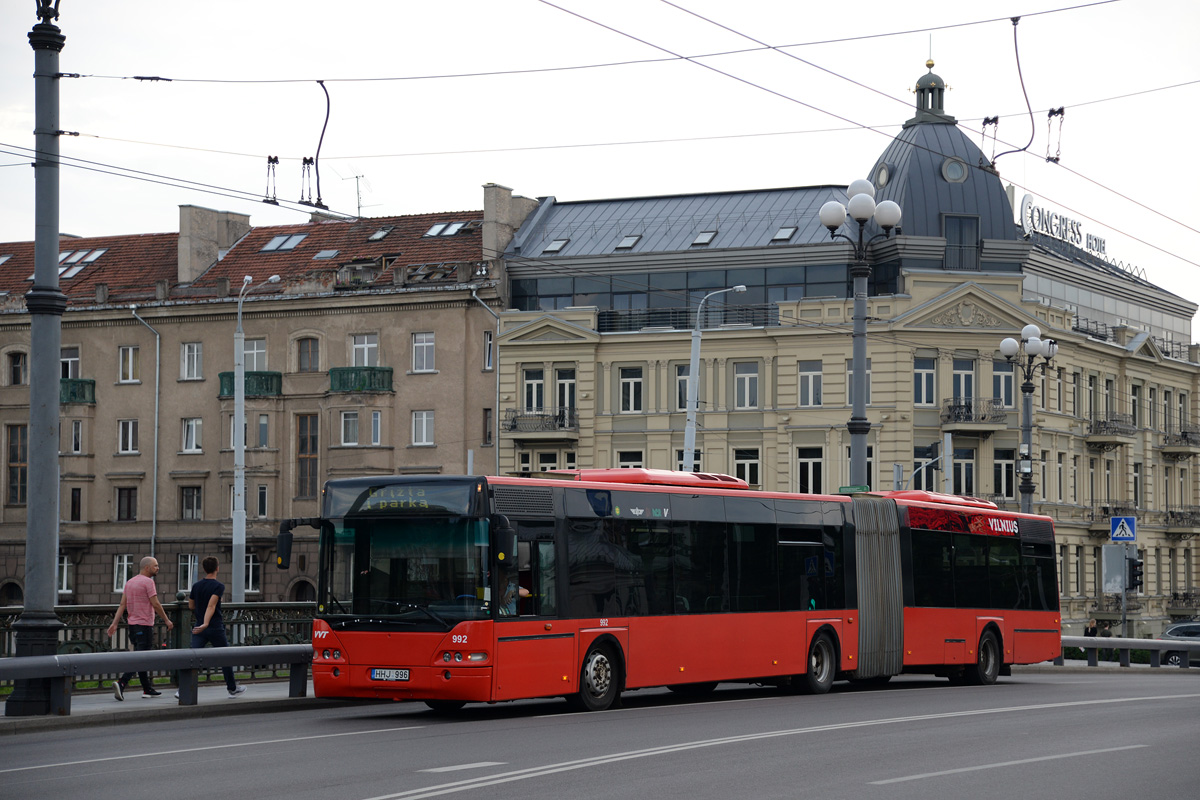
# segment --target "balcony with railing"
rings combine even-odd
[[[1182,460],[1200,454],[1200,427],[1192,425],[1183,425],[1177,430],[1169,429],[1164,435],[1162,453],[1167,457],[1173,460]]]
[[[577,441],[579,437],[579,419],[577,409],[570,407],[556,408],[507,409],[501,433],[515,440],[548,442],[553,441]]]
[[[1091,450],[1110,451],[1122,446],[1134,444],[1137,429],[1130,414],[1110,413],[1099,414],[1090,421],[1088,433],[1085,438],[1086,444]]]
[[[1168,508],[1163,515],[1163,521],[1166,527],[1166,536],[1181,539],[1188,539],[1200,533],[1200,506],[1181,506],[1174,508]]]
[[[95,381],[91,379],[72,379],[62,378],[60,382],[60,404],[74,403],[89,404],[95,405]]]
[[[329,369],[330,385],[330,391],[351,393],[362,392],[393,392],[393,369],[388,367],[337,367]]]
[[[954,397],[942,400],[940,414],[943,430],[947,432],[987,436],[1007,427],[1009,409],[1004,406],[999,398]]]
[[[1095,538],[1108,538],[1111,532],[1110,518],[1115,517],[1139,517],[1136,506],[1129,500],[1096,500],[1087,514],[1090,518],[1089,535]]]
[[[265,371],[246,371],[244,384],[246,397],[280,396],[282,392],[282,373]],[[234,372],[220,372],[219,377],[219,396],[224,397],[232,397],[234,393]]]
[[[956,245],[946,244],[944,264],[946,270],[965,271],[977,271],[981,270],[980,259],[980,247],[976,244]]]

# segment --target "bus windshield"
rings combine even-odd
[[[382,519],[348,517],[336,520],[323,536],[323,558],[327,566],[317,612],[327,618],[340,618],[341,628],[358,624],[413,627],[425,630],[447,630],[463,620],[489,618],[490,592],[487,581],[489,557],[488,528],[485,520],[462,517]]]

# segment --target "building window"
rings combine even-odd
[[[136,521],[137,517],[137,496],[138,492],[136,487],[122,487],[117,489],[117,521]]]
[[[954,405],[966,405],[972,403],[975,395],[974,383],[975,361],[968,359],[953,359],[952,366],[952,393]]]
[[[195,554],[184,554],[180,553],[178,557],[178,591],[183,592],[190,592],[191,587],[200,580],[199,563],[199,557]]]
[[[197,453],[202,452],[202,441],[201,437],[202,429],[202,418],[188,418],[183,420],[182,441],[182,451],[186,453]]]
[[[261,484],[257,486],[257,493],[256,516],[259,518],[266,518],[268,514],[268,486]]]
[[[1133,502],[1135,510],[1143,507],[1143,498],[1142,494],[1143,490],[1142,479],[1142,463],[1134,463],[1132,466],[1132,478]]]
[[[851,406],[854,402],[853,392],[855,384],[852,360],[848,359],[846,363],[847,377],[847,404]],[[865,405],[871,405],[871,358],[866,359],[865,392],[865,397],[864,401]]]
[[[759,449],[734,449],[734,476],[743,480],[752,486],[757,487],[760,483]]]
[[[258,428],[257,447],[264,448],[268,447],[269,437],[269,422],[270,418],[268,414],[260,414],[258,417]]]
[[[937,404],[935,392],[936,359],[932,358],[915,358],[914,363],[914,404],[918,406],[933,406]]]
[[[66,379],[78,379],[80,376],[80,356],[78,347],[62,347],[60,351],[61,378]]]
[[[675,370],[677,410],[682,411],[686,411],[690,369],[690,364],[678,364]]]
[[[818,361],[800,361],[798,365],[799,384],[798,389],[798,406],[803,407],[818,407],[822,405],[822,363]]]
[[[70,498],[69,521],[77,522],[82,520],[82,489],[79,487],[72,487],[70,491]]]
[[[619,468],[641,468],[644,466],[643,461],[643,451],[617,451],[617,462],[616,466]]]
[[[866,467],[867,481],[867,485],[872,487],[876,485],[874,477],[873,449],[873,445],[868,445],[866,449],[867,461]],[[845,463],[849,472],[849,466],[851,462],[851,446],[845,446]]]
[[[298,372],[316,372],[320,370],[319,347],[319,340],[312,337],[301,338],[297,342]]]
[[[1012,362],[993,362],[993,397],[997,399],[1004,408],[1014,408],[1014,377],[1013,366]]]
[[[734,365],[735,381],[735,408],[739,410],[758,409],[758,364],[754,362],[742,362]]]
[[[316,414],[297,414],[297,497],[307,499],[317,497],[318,472],[318,418]]]
[[[255,553],[247,551],[245,559],[245,570],[244,589],[247,594],[255,594],[261,592],[261,578],[262,566]]]
[[[344,446],[356,446],[358,443],[358,411],[345,411],[341,413],[341,444]]]
[[[434,410],[419,410],[413,412],[412,423],[412,446],[434,446]]]
[[[797,447],[798,483],[797,489],[798,493],[817,494],[823,493],[823,453],[821,447]]]
[[[1011,449],[1004,449],[996,448],[994,452],[994,465],[993,469],[994,481],[994,491],[999,495],[1008,499],[1016,498],[1016,474],[1015,451]]]
[[[371,445],[378,446],[381,444],[381,432],[382,412],[378,410],[371,411],[371,438],[370,436]]]
[[[912,488],[917,490],[938,491],[936,471],[939,467],[933,463],[937,456],[937,444],[927,447],[914,447],[914,459],[912,479]]]
[[[953,493],[962,496],[975,496],[975,448],[955,448],[953,460]]]
[[[642,367],[623,367],[619,369],[620,391],[620,411],[624,413],[634,413],[643,411],[642,388]]]
[[[979,219],[975,217],[966,217],[947,215],[944,219],[946,244],[945,257],[945,268],[951,270],[978,270],[980,265],[979,260]]]
[[[1157,396],[1155,388],[1151,387],[1148,391],[1147,412],[1148,410],[1148,427],[1153,430],[1158,430],[1157,415]]]
[[[527,451],[524,451],[519,454],[519,472],[531,472],[531,453]]]
[[[201,487],[195,486],[188,486],[180,488],[180,497],[181,519],[186,520],[198,521],[203,519],[202,510],[202,492]]]
[[[189,342],[181,344],[181,367],[180,376],[181,380],[199,380],[203,378],[202,361],[203,345],[199,342]]]
[[[526,412],[539,412],[545,407],[544,369],[525,369],[523,373],[524,393],[524,407]]]
[[[19,385],[26,385],[28,382],[28,357],[26,353],[22,352],[13,352],[8,355],[9,373],[9,384],[14,386]]]
[[[119,351],[119,372],[118,383],[136,383],[140,381],[139,348],[135,346],[120,346]]]
[[[573,470],[577,469],[577,465],[576,452],[572,450],[564,451],[563,458],[563,468],[569,470]]]
[[[373,367],[378,366],[378,334],[364,334],[354,335],[352,339],[352,345],[353,367]]]
[[[114,555],[113,591],[118,593],[123,591],[126,582],[136,574],[133,559],[133,555],[129,554]]]
[[[138,447],[138,420],[134,419],[127,419],[125,420],[118,420],[118,453],[123,454],[135,454],[139,452]]]
[[[82,420],[71,420],[71,430],[69,446],[69,453],[76,454],[82,453]]]
[[[698,473],[703,471],[701,468],[701,452],[698,447],[693,454],[693,462],[690,466],[685,464],[684,449],[679,449],[675,451],[675,455],[676,471],[685,472],[693,472]]]
[[[489,408],[483,408],[482,433],[482,446],[491,446],[493,443],[493,409]]]
[[[435,334],[430,332],[413,333],[413,364],[412,368],[414,372],[430,372],[435,371]]]
[[[8,505],[25,505],[27,501],[28,459],[28,425],[8,425],[7,429],[8,447]]]
[[[58,557],[56,584],[58,594],[71,594],[74,590],[74,584],[75,566],[71,561],[69,556],[61,554]]]
[[[483,331],[483,351],[484,355],[483,366],[483,371],[492,371],[494,364],[494,335],[492,331]]]
[[[576,370],[572,368],[561,368],[556,370],[556,385],[557,407],[559,411],[573,411],[576,407]]]
[[[267,368],[267,362],[266,339],[248,339],[244,341],[244,367],[245,371],[265,371]]]
[[[539,452],[537,456],[538,471],[544,472],[558,469],[558,452]]]

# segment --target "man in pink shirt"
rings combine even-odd
[[[106,632],[112,638],[123,614],[128,611],[129,638],[133,643],[135,652],[152,650],[155,612],[161,617],[169,631],[173,629],[173,623],[166,614],[158,598],[154,578],[159,570],[159,564],[154,557],[144,557],[140,564],[140,573],[127,581],[124,587],[120,603],[113,620]],[[144,698],[153,698],[163,694],[154,688],[148,672],[138,672]],[[125,690],[134,673],[128,671],[113,684],[114,694],[118,701],[124,700]]]

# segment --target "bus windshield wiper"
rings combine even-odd
[[[442,625],[448,630],[455,626],[441,616],[429,609],[427,604],[421,604],[405,601],[398,601],[390,600],[376,599],[371,602],[393,606],[402,611],[416,610],[421,612],[430,618]]]

